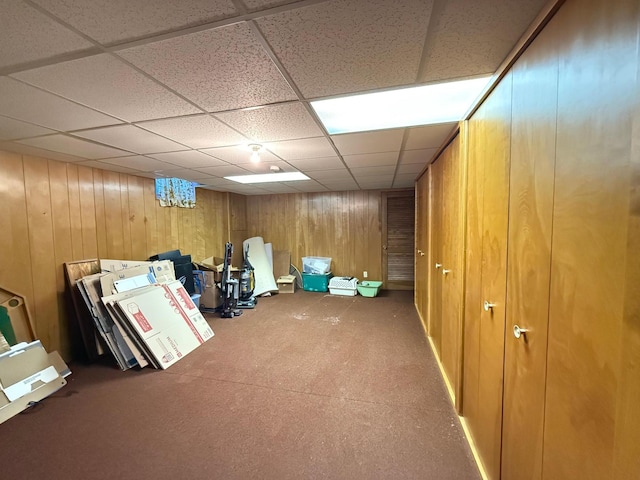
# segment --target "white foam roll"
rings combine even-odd
[[[247,258],[253,267],[255,280],[254,295],[258,296],[268,292],[278,292],[277,284],[274,277],[272,267],[270,267],[265,247],[264,241],[262,237],[253,237],[243,241],[243,252],[246,252],[248,247],[248,253]]]

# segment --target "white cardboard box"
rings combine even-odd
[[[165,369],[172,365],[206,341],[213,337],[214,333],[179,281],[175,281],[170,283],[143,288],[139,294],[115,302],[136,332],[140,340],[148,347],[148,351],[155,359],[160,368]]]
[[[0,355],[0,424],[29,407],[34,402],[38,402],[55,392],[67,383],[64,377],[68,376],[70,372],[67,366],[57,352],[47,353],[39,340],[28,343],[19,343]]]

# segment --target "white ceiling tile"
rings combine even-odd
[[[309,193],[316,192],[322,192],[329,191],[328,188],[316,182],[305,181],[304,183],[296,187],[295,188],[300,192],[305,192]]]
[[[86,161],[80,162],[77,164],[98,169],[130,174],[135,175],[143,175],[148,172],[143,172],[130,168],[118,165],[109,164],[101,161]]]
[[[103,114],[27,85],[7,77],[0,77],[0,114],[61,131],[66,131],[83,128],[90,128],[100,126],[118,124],[123,122]]]
[[[337,191],[355,190],[359,188],[358,184],[354,180],[350,179],[328,180],[320,180],[319,182],[326,187],[332,190]]]
[[[349,155],[384,152],[399,152],[401,148],[404,133],[404,129],[394,129],[392,130],[386,130],[371,132],[334,135],[331,137],[334,143],[342,155]]]
[[[269,43],[306,98],[338,94],[414,83],[417,77],[422,51],[422,44],[426,34],[433,0],[406,0],[402,2],[391,2],[387,0],[335,0],[285,12],[259,19],[258,23]]]
[[[214,112],[242,108],[295,99],[296,96],[246,24],[241,23],[183,36],[121,51],[117,53],[163,83],[196,103],[206,110]]]
[[[384,189],[392,187],[392,177],[385,177],[383,178],[366,181],[357,181],[362,189]]]
[[[291,186],[280,183],[275,182],[273,183],[268,183],[260,184],[263,189],[269,192],[274,193],[298,193],[301,191]],[[301,187],[307,181],[300,181]]]
[[[172,178],[179,178],[195,182],[208,184],[208,182],[217,178],[210,175],[204,174],[200,172],[190,169],[179,169],[177,170],[173,170],[165,171],[164,174]]]
[[[124,63],[112,55],[103,54],[38,68],[12,75],[23,81],[100,111],[131,122],[135,121],[183,115],[200,112],[200,110]]]
[[[0,51],[0,67],[39,60],[62,54],[90,48],[93,44],[69,30],[35,9],[18,0],[3,0],[0,15],[0,29],[2,41],[2,47]]]
[[[213,177],[205,183],[209,186],[216,187],[223,187],[236,186],[239,184],[238,183],[224,178],[214,177]]]
[[[287,163],[283,161],[278,161],[268,162],[262,161],[258,163],[250,163],[242,165],[242,167],[254,173],[272,173],[291,172],[295,172],[297,169],[291,166]],[[271,172],[269,168],[273,166],[281,168],[280,172]]]
[[[330,170],[343,168],[344,165],[340,158],[335,156],[333,157],[296,160],[289,160],[289,163],[300,170],[307,171]]]
[[[384,152],[382,153],[365,154],[355,155],[346,155],[343,157],[348,167],[352,168],[380,166],[387,166],[391,165],[395,166],[398,160],[398,152]]]
[[[6,117],[0,116],[0,139],[6,140],[13,139],[17,139],[35,136],[39,136],[54,133],[55,131],[35,125]]]
[[[257,11],[278,6],[290,4],[295,3],[300,0],[242,0],[242,3],[246,6],[249,11]]]
[[[407,164],[399,165],[396,173],[397,175],[410,174],[414,174],[415,179],[415,175],[423,170],[427,164],[425,163],[422,164],[418,163],[412,163]]]
[[[102,160],[106,163],[125,167],[140,171],[149,172],[159,171],[176,170],[176,166],[148,157],[137,155],[129,156]]]
[[[323,132],[300,101],[278,105],[274,105],[253,109],[242,110],[217,114],[217,117],[250,138],[262,143],[321,136]]]
[[[290,160],[309,159],[335,156],[335,151],[326,137],[317,137],[315,138],[309,138],[277,142],[267,143],[263,146],[285,160]]]
[[[184,0],[169,2],[162,0],[148,0],[140,2],[132,2],[128,0],[65,0],[35,0],[39,5],[63,19],[74,27],[103,44],[108,44],[210,22],[232,16],[237,13],[231,0]]]
[[[407,134],[407,139],[404,148],[407,150],[412,150],[434,148],[439,148],[446,139],[456,127],[458,123],[447,123],[449,124],[433,125],[419,127],[409,128]]]
[[[195,150],[190,150],[186,151],[182,151],[156,154],[151,154],[147,156],[185,168],[191,168],[228,165],[227,163],[211,156]]]
[[[412,164],[415,163],[426,164],[430,162],[433,156],[437,152],[437,148],[430,148],[432,149],[410,150],[406,150],[401,152],[400,159],[400,165]]]
[[[61,134],[53,135],[22,140],[19,143],[77,156],[87,159],[94,159],[124,156],[129,154],[129,152],[97,144]]]
[[[227,191],[244,195],[261,195],[268,194],[272,193],[260,187],[256,185],[245,185],[236,183],[235,186],[228,187],[224,187],[226,191]]]
[[[327,170],[309,172],[308,176],[325,183],[321,181],[325,179],[330,179],[334,180],[339,179],[351,179],[351,176],[346,168],[339,169]]]
[[[404,182],[409,181],[414,182],[418,177],[418,173],[421,173],[419,172],[412,173],[414,172],[410,173],[396,173],[396,177],[394,181],[394,185],[399,182]]]
[[[425,58],[424,73],[420,81],[425,82],[491,73],[495,71],[536,15],[548,1],[544,0],[505,1],[501,0],[448,0],[441,4],[432,20],[425,50]]]
[[[184,146],[144,130],[132,125],[119,125],[121,126],[108,127],[74,133],[74,135],[90,139],[140,154],[155,153],[184,150]]]
[[[403,174],[396,174],[393,186],[397,188],[401,187],[410,186],[414,186],[415,181],[418,175],[417,173],[407,173]]]
[[[0,150],[2,150],[38,157],[42,157],[54,160],[58,160],[64,162],[77,162],[84,161],[87,159],[80,157],[41,148],[14,142],[4,141],[0,141]]]
[[[228,127],[218,120],[207,114],[138,123],[139,126],[193,148],[205,148],[214,147],[231,146],[248,143],[247,138]]]
[[[393,176],[395,170],[395,166],[378,166],[374,167],[369,167],[351,168],[350,170],[353,174],[355,178],[359,181],[360,178],[376,176],[381,175],[388,175]]]
[[[241,175],[248,175],[252,173],[244,168],[232,165],[227,166],[208,167],[202,168],[198,168],[197,171],[213,176],[217,177],[221,177]]]
[[[245,146],[235,146],[231,147],[223,147],[207,149],[202,149],[201,151],[207,154],[222,160],[231,164],[240,165],[251,163],[251,150]],[[268,162],[278,161],[279,159],[269,152],[264,150],[259,153],[261,161]]]

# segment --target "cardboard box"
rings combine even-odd
[[[277,281],[278,289],[278,293],[295,293],[296,285],[296,280],[294,275],[285,275],[279,277]]]
[[[206,310],[211,310],[216,308],[222,304],[221,292],[218,286],[220,280],[221,274],[216,267],[212,267],[201,263],[194,263],[194,274],[199,276],[199,278],[196,282],[196,285],[200,284],[200,289],[196,288],[196,293],[200,293],[200,308]]]
[[[139,293],[132,297],[115,301],[120,310],[136,333],[139,340],[145,344],[147,352],[152,356],[159,367],[164,370],[214,336],[213,332],[185,289],[178,280],[170,283],[141,288]]]
[[[114,272],[130,268],[148,265],[152,262],[148,261],[138,261],[128,260],[106,259],[100,259],[99,262],[100,268],[102,272]]]
[[[71,373],[67,366],[57,352],[47,353],[39,341],[28,343],[23,342],[13,346],[10,350],[0,355],[0,424],[21,412],[30,406],[32,402],[37,402],[45,398],[58,390],[66,384],[65,377]]]

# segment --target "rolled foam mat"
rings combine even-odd
[[[258,296],[268,292],[278,292],[277,284],[273,275],[273,270],[269,263],[268,257],[265,249],[265,245],[262,237],[253,237],[243,241],[243,252],[247,252],[247,245],[249,249],[247,257],[254,269],[255,284],[254,291],[254,295]]]

